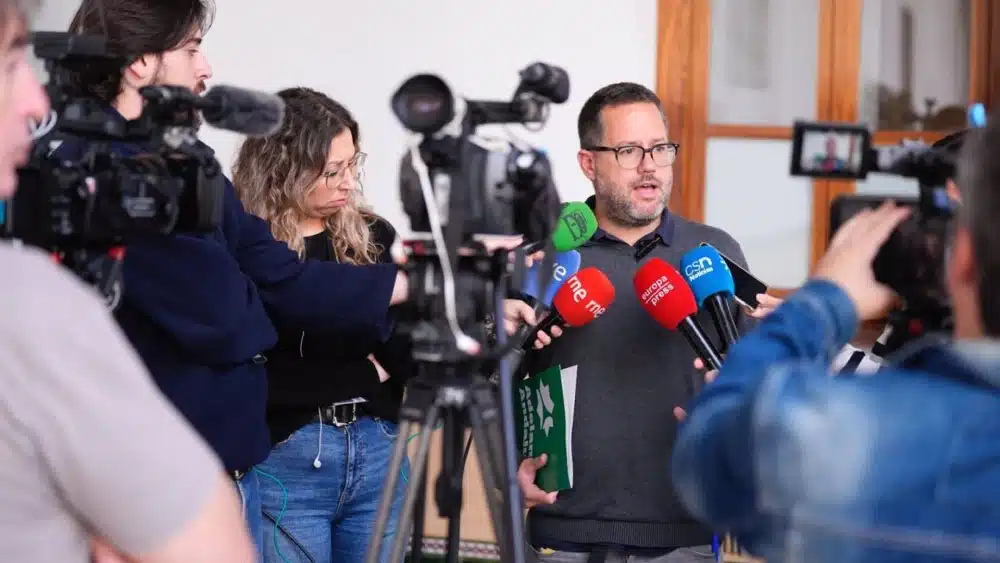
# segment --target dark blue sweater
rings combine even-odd
[[[164,393],[214,449],[229,470],[245,470],[266,459],[271,445],[265,416],[267,396],[266,369],[257,356],[275,345],[277,337],[271,317],[277,324],[299,326],[304,330],[374,329],[383,334],[389,333],[388,309],[397,269],[392,263],[360,267],[329,262],[301,261],[284,243],[274,240],[266,223],[245,211],[231,184],[227,180],[223,220],[218,231],[205,236],[175,235],[129,244],[124,263],[124,295],[117,320]],[[83,145],[64,146],[57,151],[58,157],[71,158],[83,151]],[[138,151],[137,147],[116,147],[123,155]]]

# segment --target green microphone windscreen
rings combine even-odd
[[[587,204],[582,202],[571,202],[564,205],[560,214],[558,223],[552,234],[552,239],[555,250],[559,252],[564,252],[578,248],[593,236],[597,228],[597,220],[593,212]]]

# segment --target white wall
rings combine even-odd
[[[547,149],[553,163],[555,178],[564,201],[582,199],[593,191],[576,165],[576,118],[584,100],[598,88],[614,81],[632,81],[655,87],[656,1],[561,0],[555,2],[455,0],[392,0],[357,2],[321,0],[218,0],[215,24],[205,39],[205,50],[215,72],[213,82],[271,91],[301,84],[320,90],[347,105],[361,124],[364,149],[369,155],[366,173],[366,194],[375,208],[404,232],[410,228],[397,200],[398,161],[407,136],[390,111],[389,97],[408,76],[421,72],[439,73],[456,92],[470,98],[509,99],[517,83],[517,71],[537,59],[559,65],[569,71],[572,93],[567,103],[552,107],[550,123],[537,135],[513,127],[517,135]],[[46,0],[36,22],[36,29],[65,29],[79,3],[65,0]],[[241,138],[236,135],[209,129],[203,135],[228,170]]]

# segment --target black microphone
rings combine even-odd
[[[285,105],[283,100],[276,95],[223,85],[212,88],[199,99],[198,105],[206,122],[215,127],[252,136],[266,136],[275,133],[283,122]]]

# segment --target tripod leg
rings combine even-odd
[[[522,561],[522,557],[516,557],[519,553],[523,555],[523,550],[511,545],[507,519],[504,514],[501,498],[497,493],[502,490],[503,462],[502,436],[500,432],[498,414],[491,390],[479,388],[472,393],[472,404],[469,410],[469,416],[474,442],[477,446],[477,454],[491,517],[500,550],[502,561]]]
[[[404,459],[407,454],[407,440],[413,423],[406,420],[400,420],[399,427],[399,433],[397,437],[389,467],[383,492],[376,515],[375,527],[366,554],[366,563],[378,563],[382,543],[382,539],[385,534],[392,505],[394,493],[402,468]],[[397,528],[401,531],[406,528]]]
[[[436,404],[432,404],[428,409],[421,428],[421,432],[417,450],[411,465],[410,482],[404,495],[402,510],[397,529],[402,530],[410,530],[415,504],[418,496],[418,487],[413,485],[426,479],[427,462],[433,430],[440,415],[440,407]],[[394,540],[390,563],[402,562],[405,553],[406,539],[405,534],[397,534]],[[378,563],[377,551],[374,558],[369,557],[365,563]],[[387,490],[382,497],[391,496],[391,491]]]
[[[464,412],[451,408],[444,410],[442,417],[444,421],[442,435],[442,459],[441,470],[436,481],[435,490],[435,498],[440,516],[446,519],[448,523],[446,546],[446,563],[458,563],[459,543],[461,532],[461,510],[462,506],[464,466],[460,456],[465,431]]]
[[[400,420],[399,431],[388,470],[382,496],[376,513],[375,528],[370,540],[366,555],[366,563],[378,563],[382,539],[385,534],[391,509],[394,493],[402,468],[404,457],[407,453],[407,438],[413,423],[405,420]]]
[[[413,486],[418,487],[418,491],[416,503],[414,510],[411,543],[411,550],[409,563],[421,563],[423,543],[426,506],[426,479],[413,483]]]

